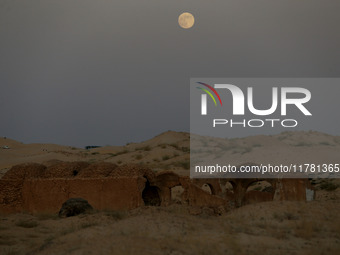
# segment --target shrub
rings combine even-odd
[[[138,154],[138,156],[137,154],[135,158],[138,160],[142,159],[144,157],[140,154]]]
[[[190,152],[190,148],[188,147],[183,147],[181,148],[183,152]]]
[[[300,147],[307,147],[311,146],[311,144],[304,142],[300,142],[296,144],[293,146]]]
[[[174,143],[172,144],[169,145],[175,148],[175,149],[179,149],[179,146],[177,144]]]
[[[128,153],[130,151],[126,150],[124,150],[119,152],[118,152],[115,154],[116,156]]]
[[[151,147],[150,146],[146,146],[144,147],[140,147],[135,149],[136,151],[140,150],[149,151],[151,150]]]
[[[125,218],[126,217],[126,213],[125,212],[117,211],[107,211],[106,210],[105,215],[117,220],[120,220]]]
[[[319,144],[321,145],[330,146],[332,145],[328,142],[320,142]]]
[[[100,225],[98,223],[94,222],[85,222],[81,224],[80,227],[81,229],[88,228],[90,227]]]
[[[26,220],[21,220],[17,222],[16,225],[17,226],[25,228],[33,228],[38,226],[38,223],[36,221]]]
[[[180,165],[185,169],[190,169],[190,162],[188,161],[182,161],[184,162],[180,162]]]
[[[331,182],[324,182],[320,185],[320,189],[328,191],[332,191],[337,189],[338,187],[339,186]]]

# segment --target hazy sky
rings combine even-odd
[[[28,143],[36,142],[53,143],[77,146],[92,145],[119,145],[148,139],[166,130],[189,131],[189,91],[190,77],[340,77],[340,14],[340,1],[330,0],[232,0],[166,0],[52,0],[0,0],[0,135]],[[186,11],[191,12],[195,17],[195,26],[187,31],[177,25],[178,15]]]

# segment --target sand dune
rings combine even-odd
[[[130,163],[147,165],[156,171],[161,170],[171,170],[180,172],[182,174],[188,174],[190,154],[190,137],[189,133],[169,131],[161,134],[149,140],[139,143],[132,143],[125,146],[108,146],[87,150],[80,148],[50,144],[25,144],[9,139],[0,138],[0,147],[9,146],[11,149],[0,149],[0,174],[2,174],[12,166],[21,163],[29,162],[44,163],[52,160],[71,161],[80,161],[95,162],[102,161],[111,162],[119,165]],[[279,164],[284,163],[339,163],[338,159],[340,154],[340,137],[311,131],[307,132],[303,131],[297,132],[285,132],[277,135],[267,136],[261,135],[235,139],[226,139],[210,138],[205,142],[194,146],[202,149],[202,154],[196,154],[201,157],[204,156],[204,152],[212,157],[218,157],[219,153],[222,149],[223,157],[227,158],[229,163],[234,164],[239,164],[247,162],[262,163],[270,162]],[[215,153],[211,153],[211,148],[213,148]]]

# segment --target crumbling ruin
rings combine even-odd
[[[63,203],[70,198],[78,197],[85,198],[96,210],[126,210],[135,208],[145,205],[166,206],[174,202],[171,191],[175,187],[181,187],[183,191],[180,198],[180,203],[192,206],[230,209],[250,203],[275,200],[296,200],[303,201],[312,199],[315,193],[307,179],[265,179],[272,186],[264,191],[255,190],[247,191],[252,184],[262,180],[258,179],[191,179],[186,176],[180,176],[173,172],[167,171],[156,173],[149,169],[139,165],[132,165],[118,166],[111,163],[103,162],[91,164],[84,162],[57,162],[46,165],[30,163],[13,166],[0,180],[0,212],[4,213],[23,212],[46,212],[54,213],[58,211]],[[209,189],[204,191],[203,186]],[[225,188],[228,183],[230,188]]]

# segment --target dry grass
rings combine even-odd
[[[39,214],[35,214],[35,215],[39,221],[48,220],[55,220],[59,219],[58,214],[54,213],[37,213]]]
[[[135,156],[135,159],[140,160],[143,158],[143,155],[139,154]]]
[[[254,204],[245,206],[218,216],[214,212],[211,208],[201,208],[201,214],[190,215],[194,208],[185,205],[173,204],[167,207],[143,207],[126,212],[116,211],[95,211],[91,214],[83,215],[62,219],[56,218],[54,214],[47,214],[31,215],[27,214],[1,215],[0,222],[0,254],[83,254],[90,250],[97,254],[224,254],[322,254],[339,254],[340,222],[338,215],[340,208],[339,199],[308,202],[300,202],[278,201]],[[319,191],[328,194],[333,194],[336,199],[339,192],[340,191]],[[31,228],[31,222],[35,222]]]
[[[335,184],[329,180],[325,180],[325,181],[321,183],[320,188],[320,189],[330,191],[336,190],[339,186],[338,184]]]
[[[317,232],[316,230],[317,230],[315,226],[314,227],[314,222],[303,220],[301,221],[297,222],[296,227],[294,230],[294,235],[299,238],[307,239],[308,240],[316,236]]]
[[[38,226],[38,223],[36,221],[28,220],[20,220],[16,223],[16,227],[17,226],[25,228],[34,228]]]
[[[14,239],[14,237],[10,235],[6,235],[2,234],[0,237],[0,246],[6,245],[7,246],[12,246],[16,244],[17,243]]]
[[[162,158],[163,161],[169,160],[170,158],[170,156],[166,155],[165,154]]]
[[[106,210],[108,211],[104,211],[104,214],[107,216],[116,220],[120,220],[125,218],[126,216],[127,218],[127,213],[123,211],[114,211]]]

